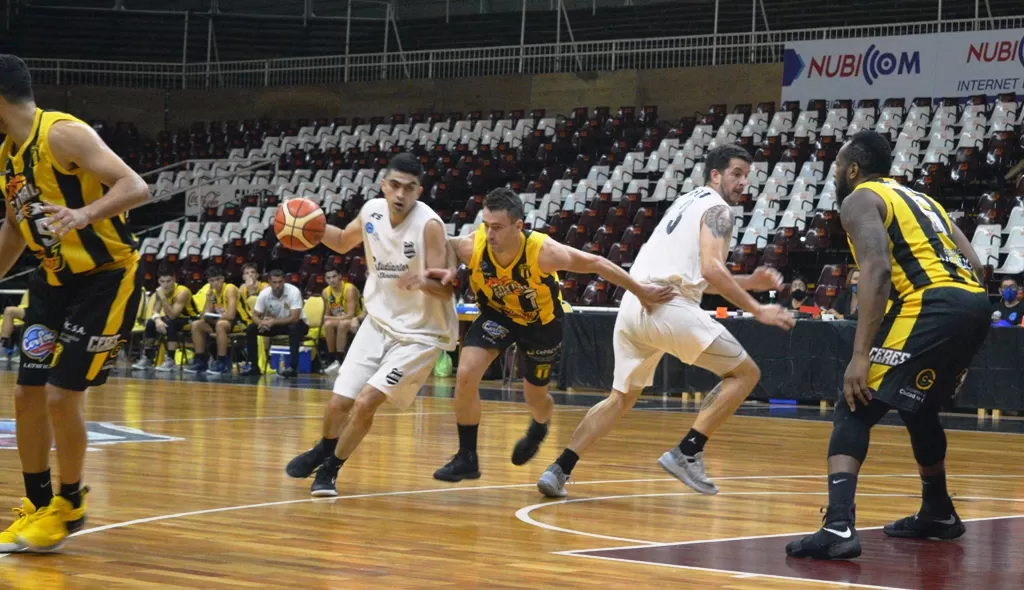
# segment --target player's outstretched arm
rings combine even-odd
[[[468,264],[472,260],[474,239],[472,236],[447,237],[446,252],[446,262],[443,268],[427,268],[424,275],[428,278],[436,279],[443,285],[450,285],[457,273],[460,263]]]
[[[351,221],[343,230],[327,224],[322,243],[332,250],[340,254],[346,253],[357,246],[362,243],[362,231],[361,216]]]
[[[853,355],[844,379],[844,394],[851,410],[855,410],[856,399],[866,404],[871,398],[871,393],[867,386],[868,371],[870,367],[870,351],[883,319],[890,293],[892,271],[890,257],[889,241],[884,222],[886,213],[884,201],[870,190],[860,189],[849,195],[841,205],[841,222],[851,241],[860,269],[860,279],[858,291],[858,304],[859,312],[854,344]]]
[[[641,284],[621,268],[605,258],[590,254],[549,239],[544,242],[538,258],[540,269],[545,273],[564,271],[588,274],[595,273],[612,283],[625,288],[634,294],[646,308],[667,302],[673,298],[674,290],[668,286],[649,284]]]
[[[0,277],[5,276],[19,259],[26,247],[26,243],[22,234],[16,224],[16,213],[8,201],[6,207],[6,216],[0,227]]]
[[[55,160],[63,172],[74,174],[84,171],[89,173],[110,189],[104,196],[79,209],[48,205],[42,209],[48,214],[49,229],[55,236],[60,237],[75,229],[81,229],[94,222],[114,217],[150,200],[150,194],[146,182],[116,155],[103,141],[93,129],[81,123],[70,121],[59,121],[49,129],[48,141]]]

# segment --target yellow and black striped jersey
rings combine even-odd
[[[107,190],[100,181],[84,170],[67,171],[57,162],[51,151],[48,139],[51,126],[60,121],[82,122],[73,116],[65,113],[37,109],[29,140],[17,147],[10,136],[0,146],[0,165],[4,165],[4,173],[0,178],[0,187],[29,248],[41,262],[48,284],[55,286],[62,285],[73,276],[111,269],[121,268],[138,263],[137,241],[128,229],[123,215],[97,221],[79,230],[72,230],[61,238],[54,238],[45,225],[46,214],[41,209],[48,204],[79,209],[101,198]]]

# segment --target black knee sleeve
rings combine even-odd
[[[890,410],[888,406],[877,400],[872,400],[867,406],[859,405],[856,411],[852,413],[845,400],[840,399],[835,408],[833,420],[833,429],[829,446],[828,456],[842,455],[851,456],[862,464],[866,457],[870,439],[870,429]]]
[[[148,340],[152,340],[156,339],[157,335],[155,320],[151,319],[146,321],[144,333],[144,338]]]
[[[947,440],[937,412],[929,411],[923,414],[914,414],[907,412],[900,412],[911,438],[911,443],[915,459],[919,465],[929,467],[938,464],[945,459],[947,447]]]

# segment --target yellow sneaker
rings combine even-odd
[[[19,516],[7,529],[0,534],[0,553],[8,553],[20,551],[25,548],[18,540],[18,535],[37,514],[37,510],[33,503],[27,498],[22,498],[23,504],[20,508],[16,507],[11,510]]]
[[[54,496],[49,506],[37,512],[21,530],[17,535],[17,541],[30,550],[38,552],[54,551],[60,547],[68,536],[80,529],[85,524],[85,513],[86,507],[85,498],[88,488],[81,488],[82,502],[78,509],[74,509],[70,501],[60,496]]]

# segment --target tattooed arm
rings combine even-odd
[[[710,285],[706,292],[720,294],[733,304],[745,311],[753,313],[761,306],[747,291],[744,285],[733,276],[725,264],[726,253],[731,239],[734,219],[730,207],[722,204],[709,209],[703,216],[700,232],[699,242],[702,274]]]

